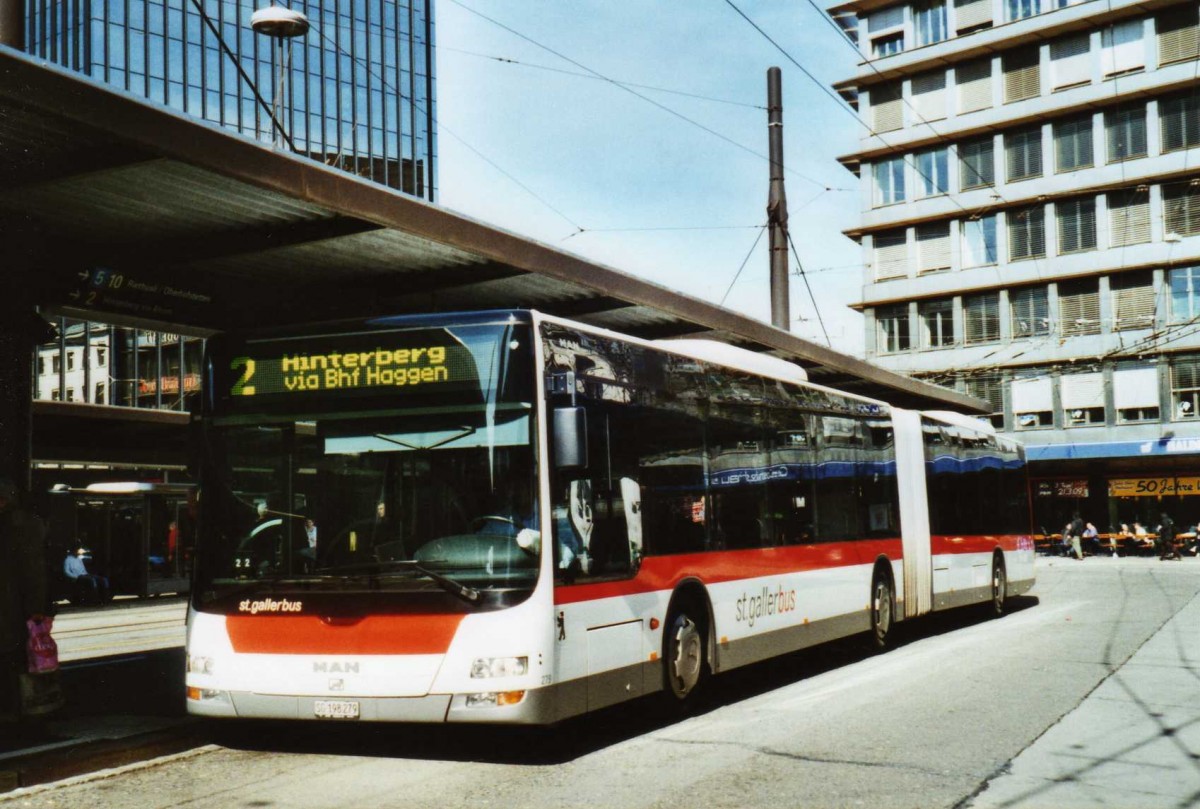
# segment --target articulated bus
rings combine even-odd
[[[809,383],[802,368],[779,359],[707,341],[646,341],[526,310],[398,317],[267,334],[222,335],[208,342],[203,401],[192,426],[201,509],[187,642],[187,703],[190,713],[216,717],[547,724],[650,693],[686,707],[714,674],[855,633],[885,647],[896,623],[942,609],[976,604],[997,614],[1035,581],[1023,450],[982,422],[955,414],[911,412]]]

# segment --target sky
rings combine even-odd
[[[835,160],[856,148],[861,129],[852,116],[722,0],[436,0],[439,203],[468,216],[718,304],[770,321],[767,235],[758,227],[765,223],[769,173],[765,102],[767,68],[782,68],[785,164],[791,235],[815,298],[816,307],[802,278],[791,276],[792,332],[845,352],[862,355],[862,317],[847,307],[862,294],[861,249],[841,232],[857,223],[861,209],[858,179]],[[854,73],[855,53],[810,3],[734,0],[738,7],[827,88]],[[589,69],[612,80],[675,91],[630,88],[579,75]]]

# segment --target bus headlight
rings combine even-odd
[[[194,656],[189,656],[187,662],[187,673],[197,673],[211,675],[214,669],[214,663],[212,658],[205,656],[196,655]]]
[[[476,679],[506,677],[520,676],[528,673],[528,657],[523,655],[518,657],[507,657],[479,658],[475,659],[471,667],[470,677]]]

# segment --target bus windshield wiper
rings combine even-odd
[[[473,604],[478,603],[481,597],[479,590],[472,588],[433,570],[414,560],[391,560],[386,565],[410,569],[429,579],[447,591]]]

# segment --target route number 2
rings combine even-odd
[[[255,361],[247,356],[233,359],[230,366],[232,370],[241,372],[241,376],[234,384],[231,390],[231,396],[253,396],[256,392],[255,386],[248,384],[255,372]]]

